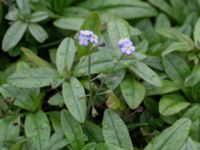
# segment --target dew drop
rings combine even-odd
[[[118,60],[114,59],[113,62],[115,64],[119,63],[118,62]]]
[[[82,74],[84,74],[86,72],[82,69],[81,69],[78,71]]]
[[[117,120],[117,125],[120,126],[124,125],[123,124],[123,123],[120,119],[118,122]]]
[[[127,67],[130,65],[126,62],[122,63]]]
[[[41,85],[41,83],[42,82],[38,81],[36,83],[37,86]]]

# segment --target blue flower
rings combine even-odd
[[[98,44],[99,40],[98,41],[98,36],[93,33],[93,31],[87,30],[82,30],[80,31],[79,40],[79,44],[84,46],[88,46],[89,42],[93,44],[94,45]]]
[[[121,52],[124,54],[130,55],[135,51],[135,47],[129,38],[122,38],[124,39],[120,39],[118,43],[118,48],[120,48]]]

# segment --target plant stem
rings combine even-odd
[[[92,103],[95,99],[96,99],[99,94],[99,93],[101,90],[104,84],[105,80],[103,80],[100,85],[97,91],[94,96],[91,100]],[[111,74],[118,65],[121,60],[124,56],[124,55],[125,54],[121,55],[118,61],[114,67],[110,70],[107,76],[110,76]],[[91,108],[91,104],[89,106],[88,104],[87,112],[88,110],[88,114]]]

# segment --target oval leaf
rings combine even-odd
[[[65,82],[63,85],[63,89],[62,92],[64,100],[65,103],[69,111],[76,120],[80,122],[84,122],[86,118],[86,102],[85,93],[84,89],[82,85],[76,78],[72,77],[69,82]]]
[[[47,117],[45,113],[41,111],[39,111],[33,114],[29,114],[26,116],[25,123],[25,133],[27,137],[31,139],[31,143],[32,147],[38,150],[43,150],[44,143],[46,143],[49,139],[50,135],[50,131],[51,131],[49,122]]]
[[[120,87],[123,97],[124,97],[126,102],[131,109],[136,109],[141,103],[145,96],[145,89],[143,85],[141,83],[134,79],[132,79],[128,77],[126,78],[121,82]]]
[[[53,69],[47,68],[33,68],[29,69],[26,69],[22,71],[22,70],[16,72],[7,78],[9,83],[18,87],[25,88],[36,88],[41,87],[48,86],[56,82],[58,82],[58,76],[57,72]]]
[[[76,51],[75,44],[73,40],[74,39],[69,38],[65,38],[61,43],[58,48],[56,56],[56,61],[57,69],[60,74],[64,73],[66,71],[70,71],[71,68],[74,60]]]
[[[41,25],[35,24],[31,23],[33,24],[29,24],[28,28],[33,37],[39,42],[41,43],[45,41],[48,37],[48,36],[47,32],[42,28],[44,27],[39,26]]]
[[[162,97],[159,103],[159,111],[162,115],[167,116],[175,114],[179,112],[184,109],[190,105],[190,103],[186,101],[185,100],[182,96],[173,94],[169,95],[166,95]]]
[[[162,86],[162,82],[158,75],[150,68],[145,64],[141,62],[137,61],[134,64],[128,68],[141,78],[147,82],[153,85],[160,87]]]
[[[9,50],[15,46],[16,46],[16,44],[20,41],[24,34],[27,28],[27,24],[20,21],[15,22],[8,30],[7,30],[5,35],[4,36],[2,43],[2,49],[5,51]]]
[[[76,150],[81,149],[84,145],[84,137],[83,132],[80,125],[71,115],[68,111],[64,110],[61,113],[61,123],[63,131],[67,139],[73,148],[74,149],[78,149]]]
[[[114,112],[110,109],[107,109],[104,114],[103,121],[103,133],[105,141],[108,144],[112,144],[116,146],[118,146],[127,150],[133,150],[133,146],[129,135],[128,130],[126,126],[120,117]]]
[[[180,150],[183,145],[184,144],[187,137],[189,133],[191,125],[191,121],[189,119],[183,118],[177,121],[170,127],[164,130],[161,134],[156,137],[146,146],[144,150]]]

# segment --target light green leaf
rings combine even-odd
[[[51,131],[49,122],[47,117],[45,113],[41,111],[37,111],[37,112],[33,114],[29,114],[26,116],[25,123],[25,132],[26,136],[30,138],[31,139],[31,143],[32,147],[33,147],[38,150],[43,150],[44,143],[46,143],[49,139],[50,135],[50,131]]]
[[[61,81],[58,78],[58,74],[54,69],[46,68],[33,68],[29,69],[26,69],[22,71],[23,70],[18,71],[14,73],[8,77],[8,83],[9,83],[18,87],[25,88],[35,88],[48,86],[56,82],[57,82]]]
[[[162,56],[164,56],[172,52],[177,51],[184,52],[188,52],[192,50],[194,48],[189,44],[187,43],[189,42],[175,42],[171,44],[170,43],[169,47],[168,47],[162,52]]]
[[[86,117],[86,101],[85,92],[83,87],[81,83],[76,79],[77,78],[71,77],[69,81],[70,82],[65,82],[63,85],[62,96],[63,94],[64,101],[69,111],[76,120],[82,123],[85,121]]]
[[[195,143],[194,142],[191,138],[187,138],[186,142],[185,143],[181,149],[179,150],[198,150]]]
[[[29,1],[27,0],[16,0],[18,6],[21,12],[21,13],[25,14],[29,14],[31,11],[31,9],[29,5]]]
[[[200,48],[200,29],[199,28],[200,24],[200,20],[199,18],[195,25],[194,32],[193,34],[196,47],[199,48]]]
[[[128,130],[125,124],[122,120],[115,112],[110,109],[107,109],[104,114],[103,121],[103,135],[106,143],[108,144],[112,144],[116,146],[118,146],[127,150],[132,150],[134,149],[129,134]]]
[[[23,36],[27,28],[27,24],[20,21],[18,21],[14,23],[6,32],[3,39],[2,44],[2,49],[5,51],[7,51],[14,47],[19,42]]]
[[[84,21],[84,19],[80,18],[74,18],[69,17],[65,18],[61,18],[55,21],[54,24],[56,27],[63,29],[69,30],[73,30],[78,31],[81,27]]]
[[[121,82],[120,87],[123,97],[124,97],[126,102],[131,109],[136,109],[141,103],[145,96],[145,89],[143,85],[135,79],[128,77],[127,77]]]
[[[19,135],[20,131],[20,118],[18,116],[14,116],[14,115],[12,116],[7,116],[6,118],[2,119],[0,119],[0,143],[7,142],[11,140],[11,141],[16,139]]]
[[[54,106],[58,106],[62,107],[64,105],[64,101],[63,98],[60,93],[57,93],[51,97],[48,101],[49,104]]]
[[[61,113],[61,123],[63,131],[66,137],[70,144],[73,148],[73,149],[77,149],[77,150],[82,148],[84,145],[84,135],[80,125],[71,115],[68,111],[64,110]]]
[[[185,60],[178,56],[177,55],[169,54],[170,55],[166,55],[162,60],[165,71],[171,80],[172,80],[182,88],[184,86],[182,86],[186,77],[190,74],[190,69],[188,65],[185,61]]]
[[[72,67],[75,56],[76,50],[75,44],[73,40],[74,39],[69,38],[65,38],[61,43],[58,48],[56,56],[56,61],[57,69],[60,74],[62,74],[71,70],[71,66]]]
[[[170,28],[163,27],[159,28],[156,28],[156,32],[157,32],[161,35],[168,38],[179,41],[180,42],[186,42],[193,47],[194,47],[194,44],[190,37],[180,32],[173,28]]]
[[[153,85],[160,87],[162,86],[162,82],[159,76],[150,68],[145,64],[139,61],[136,61],[133,65],[128,68],[138,76],[147,82]]]
[[[44,28],[39,25],[34,23],[31,24],[29,24],[28,27],[29,30],[32,35],[38,42],[43,43],[48,37],[48,36],[47,32],[43,29]]]
[[[189,119],[183,118],[177,121],[170,127],[164,130],[161,134],[157,136],[146,146],[144,150],[180,150],[183,145],[184,145],[185,141],[188,136],[190,129],[191,125],[191,121]]]
[[[12,8],[12,7],[9,10],[8,14],[5,15],[5,17],[7,20],[14,21],[18,20],[19,17],[19,14],[20,13],[19,10],[16,8],[15,7]],[[1,5],[1,4],[0,4]],[[1,7],[1,6],[0,7]],[[1,21],[0,22],[1,22]]]
[[[84,146],[81,150],[96,150],[96,149],[98,145],[99,144],[93,143],[88,143],[88,144]]]
[[[33,22],[34,23],[42,21],[48,18],[48,12],[42,11],[38,11],[36,12],[32,14],[31,14],[30,18],[30,22]]]
[[[185,85],[188,86],[193,86],[200,82],[200,65],[196,65],[193,69],[192,73],[185,79]]]
[[[166,95],[162,97],[159,103],[159,111],[162,115],[167,116],[169,116],[177,113],[184,109],[190,105],[190,103],[185,100],[181,95],[172,94],[170,95]]]

